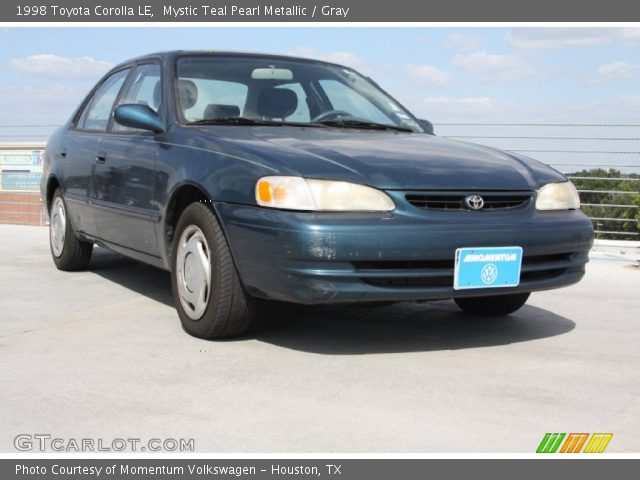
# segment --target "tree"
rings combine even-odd
[[[581,191],[580,196],[583,204],[582,211],[594,221],[598,238],[625,240],[637,239],[640,227],[640,206],[640,175],[634,174],[623,175],[619,170],[611,168],[607,170],[600,168],[588,170],[584,170],[570,174],[569,177],[579,177],[572,180]],[[617,233],[598,233],[604,231]]]

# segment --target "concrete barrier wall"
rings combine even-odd
[[[43,208],[40,194],[35,192],[20,192],[0,191],[0,223],[8,223],[30,225],[46,225],[46,219]]]
[[[39,190],[39,185],[42,174],[42,154],[44,147],[44,142],[1,142],[0,147],[0,223],[9,223],[29,225],[46,225],[46,217],[43,211]]]

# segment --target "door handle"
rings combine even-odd
[[[95,158],[95,162],[100,164],[105,163],[106,159],[106,153],[102,152],[99,152]]]

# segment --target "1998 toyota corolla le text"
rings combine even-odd
[[[561,174],[535,160],[485,147],[435,137],[430,122],[418,119],[371,80],[346,67],[318,61],[279,56],[217,52],[171,52],[146,56],[118,65],[99,82],[64,127],[53,135],[46,148],[42,191],[50,217],[50,246],[57,268],[74,271],[88,266],[94,243],[171,272],[176,307],[185,331],[202,338],[231,337],[246,331],[260,299],[312,304],[334,302],[388,302],[406,300],[453,299],[466,312],[504,316],[522,307],[531,292],[569,285],[582,278],[593,238],[592,224],[579,210],[579,198],[573,185]]]

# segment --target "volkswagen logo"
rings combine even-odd
[[[482,268],[481,273],[481,278],[484,284],[490,285],[495,282],[497,278],[498,274],[498,270],[495,264],[487,264]]]
[[[484,206],[484,200],[481,196],[477,195],[473,194],[475,195],[469,195],[465,197],[465,204],[469,209],[474,210],[481,210]]]

